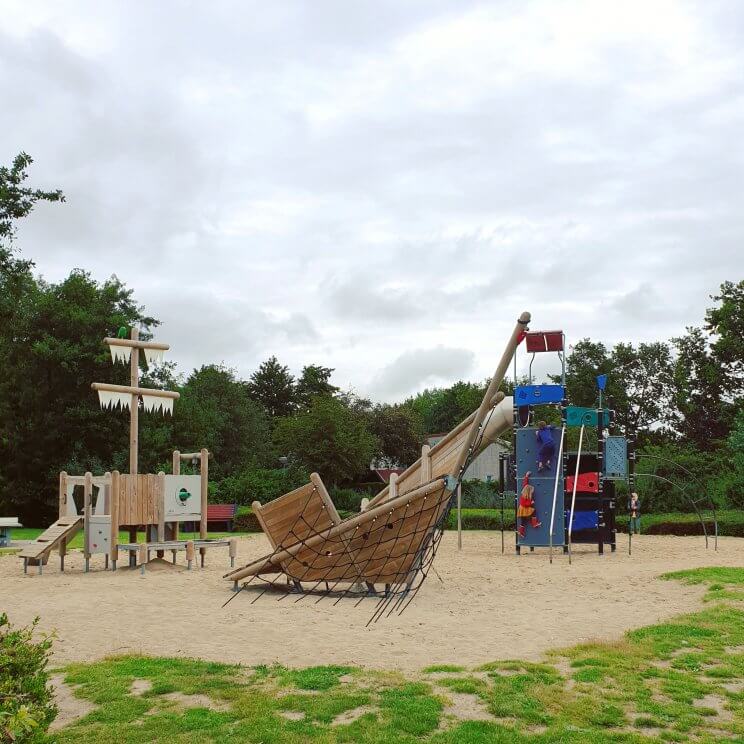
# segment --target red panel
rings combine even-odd
[[[563,333],[560,329],[550,331],[535,331],[526,333],[526,350],[529,352],[547,352],[545,351],[557,352],[563,350]]]
[[[583,473],[578,474],[577,492],[584,492],[597,493],[599,485],[599,473],[593,472]],[[566,476],[565,485],[566,492],[573,492],[574,476]]]

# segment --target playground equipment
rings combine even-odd
[[[533,499],[538,520],[520,530],[518,519],[515,534],[517,554],[525,547],[549,547],[552,562],[554,546],[560,546],[570,557],[573,543],[595,543],[601,555],[607,543],[614,552],[616,548],[616,501],[615,482],[632,476],[632,445],[623,437],[609,435],[608,427],[612,424],[611,412],[602,407],[601,395],[607,376],[599,376],[600,402],[597,409],[568,405],[565,378],[565,336],[562,330],[525,332],[526,351],[532,355],[529,365],[527,384],[515,387],[514,410],[513,457],[504,459],[501,471],[502,493],[511,480],[512,489],[516,494],[517,484],[528,481],[533,488]],[[561,426],[547,426],[547,430],[558,435],[558,441],[553,440],[552,455],[541,463],[540,428],[533,423],[537,413],[544,406],[556,407],[560,410]],[[532,367],[537,353],[556,353],[561,363],[560,384],[532,384]],[[572,452],[568,448],[569,430],[579,428],[578,448]],[[596,448],[592,453],[585,448],[590,428],[596,429]],[[516,381],[517,359],[514,355],[514,377]]]
[[[136,327],[129,338],[104,338],[114,362],[125,361],[130,363],[130,386],[93,383],[102,407],[130,409],[130,473],[109,472],[96,476],[89,472],[81,476],[59,473],[59,519],[19,553],[26,573],[29,566],[37,566],[40,574],[54,549],[58,550],[62,572],[67,547],[74,536],[82,529],[85,572],[89,571],[91,555],[105,555],[105,567],[116,571],[120,549],[128,554],[130,566],[136,566],[138,557],[143,572],[153,550],[160,559],[169,550],[175,564],[177,552],[185,550],[189,569],[198,548],[202,567],[205,562],[205,551],[211,547],[227,547],[234,566],[236,540],[207,540],[207,509],[209,453],[205,448],[196,453],[173,452],[173,474],[138,474],[138,417],[140,400],[145,411],[172,412],[173,402],[180,397],[177,392],[139,387],[139,352],[143,351],[149,363],[161,359],[169,345],[140,340]],[[184,522],[200,522],[199,540],[179,540],[179,525]],[[199,466],[199,475],[182,475],[180,470],[183,460]],[[119,542],[120,530],[128,531],[128,542]],[[138,542],[139,530],[145,531],[145,542]],[[76,490],[79,495],[79,504],[75,499]]]
[[[512,426],[513,401],[497,391],[530,319],[529,313],[523,313],[517,322],[479,408],[433,447],[423,446],[421,457],[399,476],[392,475],[388,486],[364,506],[362,512],[345,520],[340,518],[319,476],[313,473],[309,483],[263,506],[255,501],[253,509],[273,549],[269,554],[225,575],[237,592],[255,579],[263,580],[268,586],[302,594],[338,595],[339,599],[349,593],[377,596],[379,601],[370,622],[395,611],[402,612],[413,598],[427,576],[438,547],[443,528],[464,473],[471,461],[504,431]],[[281,575],[287,580],[283,588],[275,579]]]

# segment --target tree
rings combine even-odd
[[[677,351],[673,374],[674,388],[674,403],[677,414],[676,427],[679,434],[703,450],[709,450],[716,447],[719,440],[725,438],[730,428],[735,409],[732,403],[725,399],[725,379],[720,365],[709,345],[707,337],[702,329],[689,327],[685,336],[672,339]]]
[[[387,462],[390,467],[406,467],[415,461],[420,455],[420,444],[422,437],[420,421],[414,412],[408,407],[400,405],[396,406],[385,404],[377,404],[370,414],[370,431],[377,437],[379,444],[377,459]]]
[[[414,412],[420,420],[425,433],[430,434],[450,431],[462,420],[471,414],[480,404],[487,385],[460,381],[448,388],[427,389],[413,397],[406,400],[404,404]]]
[[[265,412],[250,396],[244,384],[237,379],[233,371],[217,365],[206,365],[192,372],[181,389],[181,398],[176,404],[173,419],[173,437],[169,445],[170,449],[178,448],[182,451],[197,451],[204,446],[213,453],[213,459],[210,463],[210,472],[215,480],[251,468],[266,467],[272,464],[273,454],[269,422]]]
[[[101,285],[84,272],[75,270],[60,284],[35,282],[19,307],[14,323],[13,336],[0,341],[0,398],[4,405],[0,425],[0,438],[6,450],[0,464],[3,490],[0,496],[0,508],[9,506],[30,524],[41,524],[56,512],[58,472],[63,469],[79,473],[89,470],[103,472],[126,461],[128,442],[128,414],[101,410],[89,384],[97,379],[128,385],[128,370],[121,365],[112,368],[110,355],[101,340],[121,326],[139,324],[145,331],[157,325],[156,320],[143,314],[130,291],[114,277]]]
[[[295,387],[295,399],[300,407],[307,408],[310,404],[313,397],[321,395],[330,396],[334,396],[339,392],[339,388],[330,383],[330,378],[334,370],[330,368],[317,365],[309,365],[304,367]]]
[[[319,472],[329,486],[351,480],[368,469],[371,461],[379,448],[377,438],[369,431],[366,416],[350,409],[339,399],[328,396],[316,396],[308,409],[293,416],[281,419],[274,429],[274,443],[280,452],[297,460],[309,470]]]
[[[612,361],[607,349],[603,343],[584,338],[568,349],[569,353],[566,360],[566,385],[571,403],[578,406],[593,407],[598,404],[597,376],[601,374],[608,374],[608,381],[607,396],[616,399],[622,397],[623,391],[617,384],[616,378],[611,374],[612,368]],[[560,383],[560,375],[551,375],[551,380],[556,383]]]
[[[711,346],[712,354],[720,366],[723,377],[722,386],[725,394],[733,398],[740,397],[744,392],[744,279],[736,284],[728,280],[721,285],[719,294],[711,298],[721,304],[706,311],[704,328],[713,339]]]
[[[258,368],[251,376],[247,386],[248,393],[252,399],[261,405],[271,418],[286,416],[292,413],[296,406],[296,395],[294,378],[289,372],[288,367],[281,365],[274,355]]]

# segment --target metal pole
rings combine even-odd
[[[582,422],[578,447],[576,465],[573,486],[571,507],[569,516],[568,537],[568,545],[569,565],[572,561],[571,545],[573,519],[575,506],[575,499],[577,490],[579,470],[585,425]]]
[[[458,541],[458,550],[462,550],[462,532],[461,509],[462,483],[458,483],[457,490],[457,519]]]
[[[553,549],[553,537],[555,514],[559,476],[562,470],[562,465],[563,447],[566,428],[565,424],[562,428],[558,457],[556,461],[556,470],[551,514],[549,538],[549,546],[550,550],[549,559],[552,565]]]

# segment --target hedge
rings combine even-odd
[[[702,529],[696,515],[687,513],[642,514],[642,534],[690,536],[702,535]],[[501,509],[478,509],[462,508],[462,528],[466,530],[482,530],[501,531]],[[744,537],[744,511],[727,510],[718,512],[719,535],[723,536]],[[245,508],[240,509],[235,521],[236,529],[241,532],[257,532],[261,531],[257,518],[250,510]],[[515,525],[513,509],[504,509],[504,530],[513,530]],[[457,512],[452,508],[445,528],[451,530],[457,529]],[[617,532],[627,532],[627,515],[617,515]],[[358,514],[358,509],[349,510],[339,509],[342,519]],[[707,518],[706,523],[710,535],[713,534],[712,522]]]

